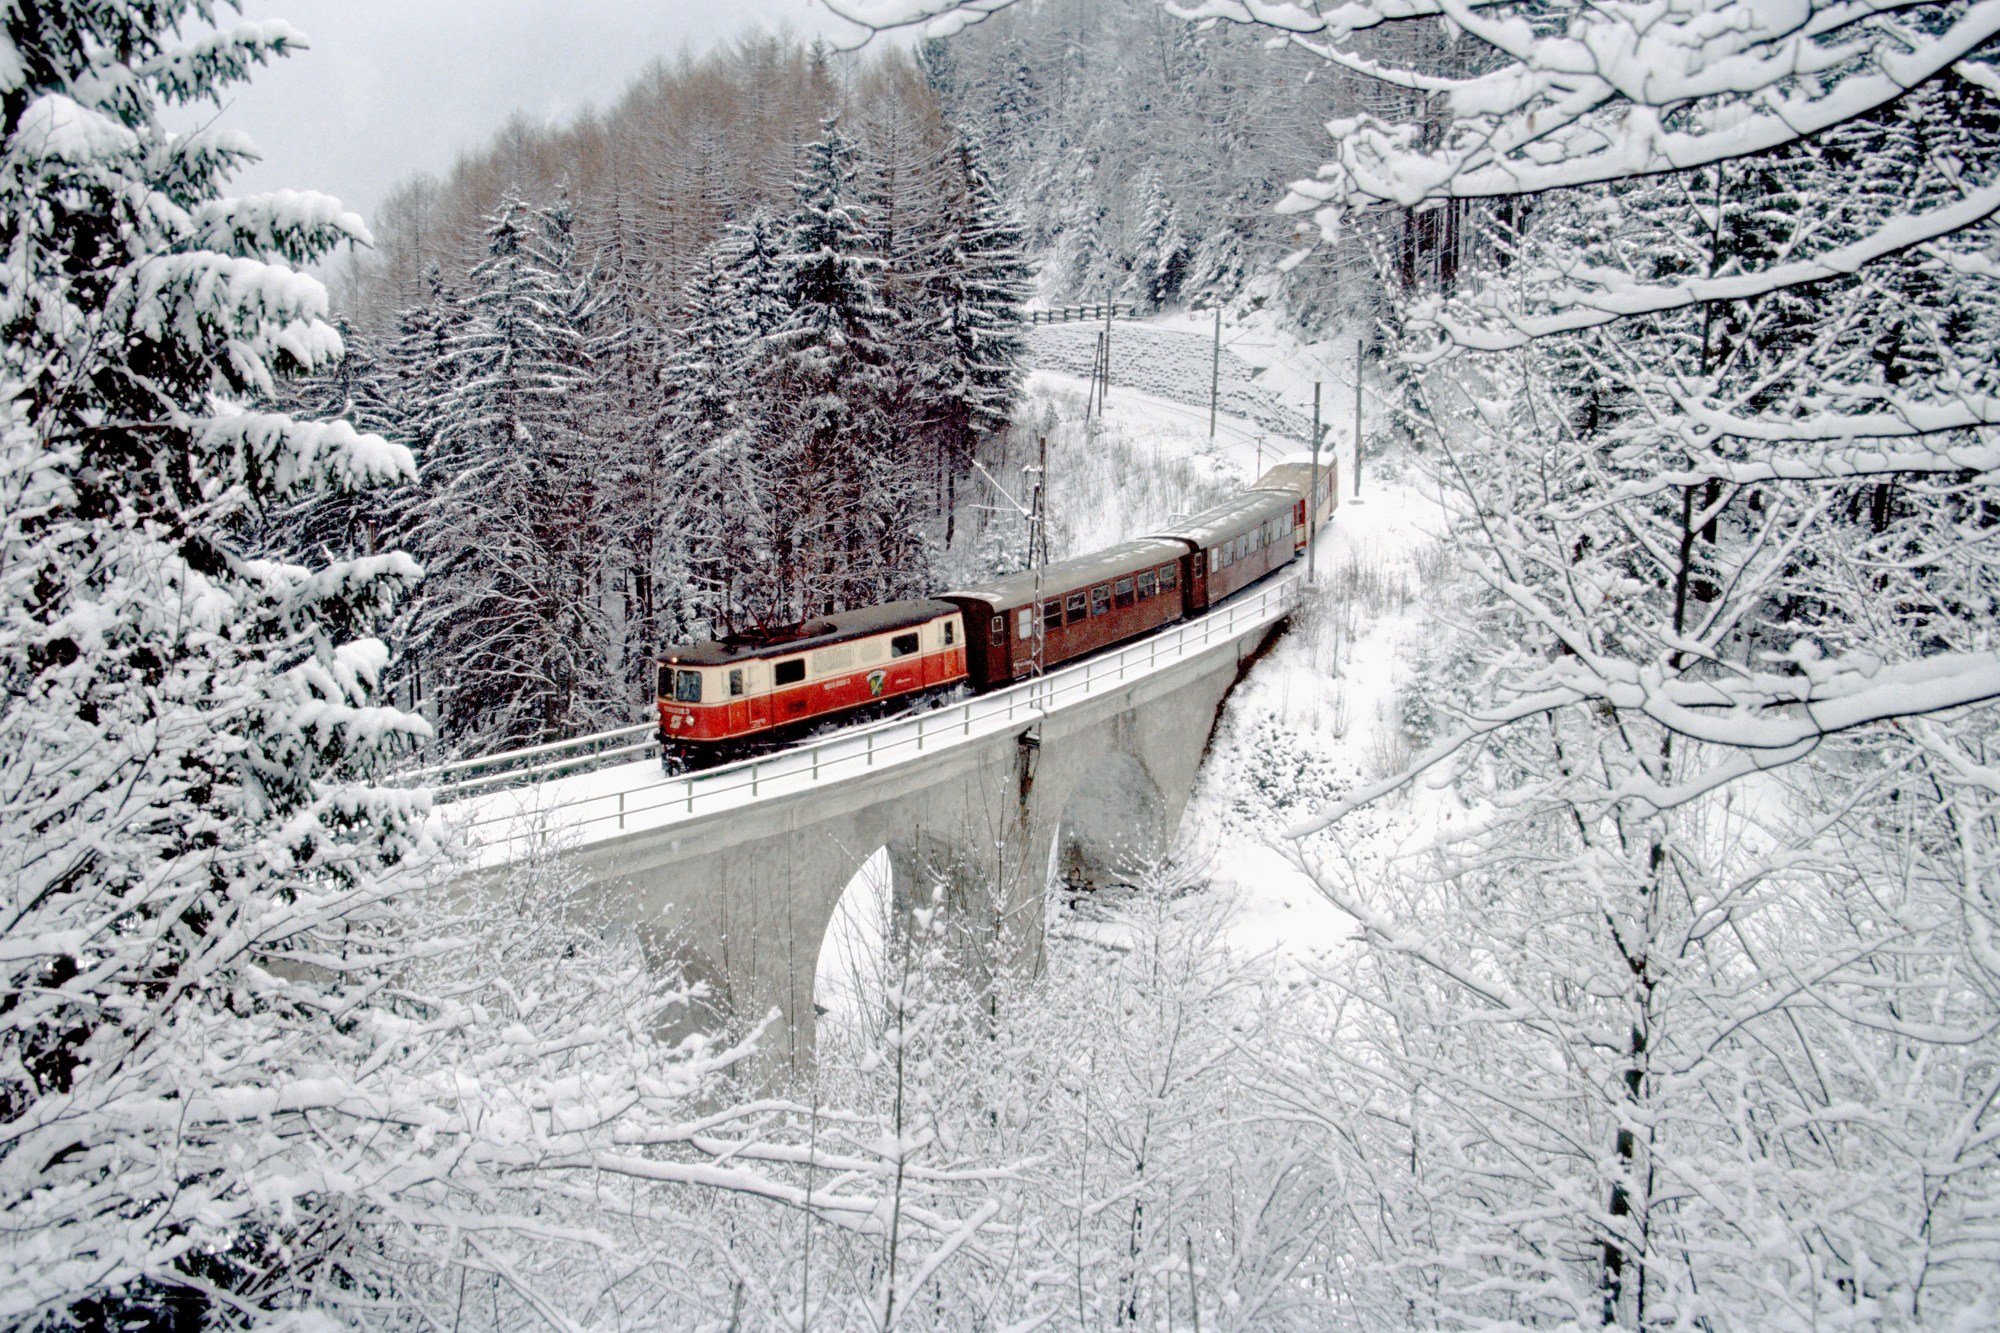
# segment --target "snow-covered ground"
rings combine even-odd
[[[1135,452],[1164,469],[1186,460],[1214,467],[1223,479],[1245,484],[1280,457],[1308,449],[1314,387],[1317,380],[1327,453],[1340,466],[1343,503],[1315,551],[1317,590],[1270,652],[1253,667],[1226,703],[1183,824],[1184,853],[1230,913],[1229,945],[1241,955],[1270,956],[1282,975],[1342,945],[1351,923],[1319,894],[1281,830],[1351,789],[1395,770],[1409,754],[1399,703],[1414,649],[1426,631],[1425,594],[1441,579],[1443,511],[1437,500],[1401,476],[1397,461],[1370,458],[1363,502],[1353,500],[1353,337],[1306,345],[1261,317],[1248,325],[1224,324],[1217,433],[1208,438],[1208,400],[1213,338],[1212,317],[1198,313],[1115,324],[1112,381],[1100,430],[1119,438],[1153,443]],[[1369,876],[1421,843],[1436,802],[1422,793],[1357,813],[1307,849],[1324,873]],[[1031,391],[1082,400],[1096,326],[1062,325],[1037,329]]]

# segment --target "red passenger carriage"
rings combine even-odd
[[[1337,465],[1331,457],[1324,458],[1315,466],[1309,454],[1288,457],[1272,467],[1254,484],[1253,491],[1277,490],[1286,492],[1292,497],[1295,549],[1304,552],[1314,526],[1322,529],[1330,523],[1338,503],[1338,480]],[[1318,511],[1316,525],[1307,511],[1306,492],[1314,486],[1315,472],[1317,476],[1316,507]]]
[[[1184,545],[1170,540],[1146,539],[1044,566],[980,585],[939,595],[962,610],[969,639],[971,679],[982,690],[1025,678],[1035,673],[1037,629],[1042,639],[1041,666],[1045,670],[1183,618],[1185,609],[1182,593]]]
[[[1247,491],[1224,503],[1175,524],[1157,536],[1183,544],[1187,553],[1185,602],[1187,614],[1197,614],[1294,559],[1298,550],[1293,541],[1293,519],[1297,496],[1285,491]]]

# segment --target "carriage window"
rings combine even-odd
[[[1070,623],[1075,623],[1087,618],[1087,597],[1085,593],[1080,592],[1067,595],[1067,617]]]
[[[942,627],[943,632],[942,637],[943,645],[947,647],[952,646],[955,642],[956,621],[952,620],[945,620]]]
[[[993,645],[1004,645],[1007,639],[1005,614],[996,616],[992,621],[990,637]]]
[[[688,670],[676,671],[674,695],[675,701],[681,703],[699,703],[701,699],[701,676],[698,671]]]
[[[1064,621],[1063,600],[1058,598],[1044,602],[1042,608],[1044,631],[1047,632],[1062,628]]]
[[[1158,585],[1163,594],[1172,590],[1177,586],[1177,569],[1175,565],[1170,564],[1161,567],[1158,573]]]
[[[774,683],[778,686],[800,683],[805,677],[806,663],[802,656],[777,663],[774,668]]]
[[[1017,635],[1022,640],[1027,640],[1033,638],[1034,616],[1034,608],[1021,608],[1017,614]]]
[[[1108,585],[1102,585],[1091,590],[1091,612],[1093,616],[1105,614],[1109,610],[1110,602],[1110,589]]]
[[[739,668],[729,670],[728,677],[728,695],[733,698],[742,696],[745,692],[744,675],[744,670]]]
[[[919,653],[919,634],[914,632],[894,636],[890,642],[890,654],[892,658],[909,656]]]
[[[1148,571],[1138,576],[1137,587],[1137,594],[1140,600],[1150,599],[1157,594],[1157,579],[1153,572]]]
[[[1131,606],[1134,601],[1134,582],[1132,578],[1128,577],[1117,580],[1115,590],[1114,602],[1117,607],[1124,608]]]
[[[1213,549],[1211,561],[1211,570],[1217,572],[1227,568],[1230,562],[1230,547],[1226,544]]]

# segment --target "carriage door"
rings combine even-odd
[[[729,733],[735,735],[743,733],[749,726],[749,710],[746,695],[746,680],[747,666],[730,667],[718,673],[727,705],[727,713]]]
[[[1034,656],[1034,640],[1036,607],[1030,606],[1010,612],[1008,618],[1011,628],[1013,670],[1012,676],[1019,679],[1032,671]]]
[[[748,727],[754,731],[772,726],[769,668],[760,664],[747,664],[743,667],[747,697],[747,707]]]

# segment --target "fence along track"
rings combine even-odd
[[[474,810],[466,831],[493,830],[513,840],[500,826],[525,822],[545,827],[553,821],[592,840],[639,828],[657,828],[847,778],[998,733],[1197,657],[1215,644],[1281,620],[1297,603],[1303,576],[1291,573],[1193,620],[1184,620],[1121,648],[1025,682],[931,711],[840,732],[769,755],[683,776],[660,777],[622,788],[565,792],[537,781],[530,800],[524,792],[504,792],[477,799],[456,798],[465,805],[503,807]],[[520,769],[479,782],[518,780],[533,769]],[[622,733],[604,733],[599,737],[532,749],[546,751]],[[532,752],[522,751],[466,764],[493,763]],[[551,768],[596,757],[543,762],[536,767]]]
[[[1100,321],[1111,318],[1136,319],[1136,307],[1128,303],[1102,303],[1094,305],[1080,305],[1041,310],[1027,311],[1029,327],[1044,324]]]

